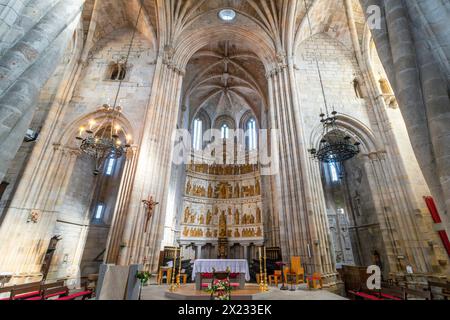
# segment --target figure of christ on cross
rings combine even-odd
[[[146,208],[146,215],[147,215],[146,219],[145,228],[145,232],[149,231],[148,230],[148,228],[149,222],[153,214],[153,211],[156,205],[160,204],[159,203],[154,201],[152,196],[150,196],[148,200],[142,200],[142,202]]]

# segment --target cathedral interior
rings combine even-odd
[[[194,260],[245,260],[250,265],[250,282],[261,283],[261,247],[267,260],[266,278],[282,263],[290,264],[297,256],[304,280],[320,275],[321,287],[344,296],[347,276],[371,265],[379,268],[383,282],[416,286],[443,283],[441,296],[450,296],[450,55],[450,5],[449,1],[311,0],[0,0],[0,299],[3,287],[63,279],[69,288],[78,290],[109,266],[138,266],[155,277],[177,257],[185,272],[191,272]]]

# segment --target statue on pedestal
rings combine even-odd
[[[256,223],[259,224],[262,222],[261,211],[259,207],[257,207],[256,212]]]
[[[222,213],[219,219],[219,238],[226,238],[227,236],[227,220],[226,216],[225,211],[222,211]]]
[[[189,195],[191,190],[191,182],[189,179],[186,186],[186,195]]]
[[[208,186],[208,198],[213,198],[213,190],[210,182]]]
[[[212,219],[212,214],[210,210],[208,210],[206,218],[206,223],[207,225],[211,225]]]
[[[189,221],[190,214],[189,207],[186,207],[184,213],[184,223],[188,223]]]
[[[238,209],[237,208],[235,214],[234,219],[234,223],[235,225],[239,225],[240,223],[240,214]]]

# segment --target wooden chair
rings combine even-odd
[[[167,267],[161,266],[159,270],[158,276],[158,280],[157,281],[160,286],[163,282],[164,275],[166,275],[166,283],[169,284],[172,278],[172,269],[171,267]]]
[[[304,269],[301,265],[301,258],[297,256],[295,256],[291,258],[291,263],[289,268],[285,268],[284,271],[284,276],[286,280],[288,277],[288,275],[291,276],[295,275],[296,283],[294,284],[304,283],[305,274]]]
[[[278,283],[282,281],[282,271],[280,270],[275,270],[273,275],[270,275],[269,278],[269,285],[272,285],[272,283],[275,283],[275,286],[278,287]]]
[[[308,288],[311,289],[322,289],[323,287],[323,282],[322,275],[319,273],[314,273],[312,276],[308,277]]]
[[[176,283],[178,283],[178,282],[183,284],[187,284],[187,274],[181,273],[176,276]]]

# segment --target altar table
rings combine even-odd
[[[194,261],[194,265],[192,275],[192,279],[196,281],[198,291],[202,284],[201,274],[206,273],[213,273],[214,271],[219,272],[224,272],[228,269],[230,273],[239,274],[238,280],[240,284],[241,290],[245,285],[245,281],[250,281],[250,275],[249,270],[248,261],[244,259],[198,259]]]

